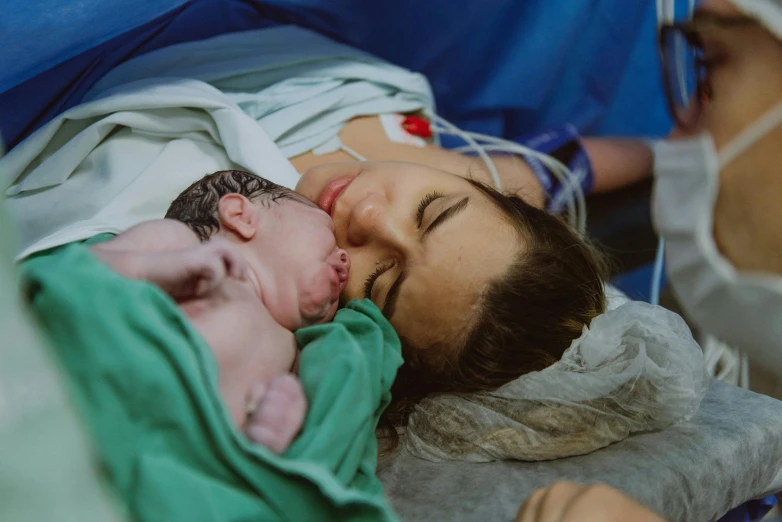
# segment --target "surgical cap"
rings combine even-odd
[[[782,0],[730,0],[736,7],[747,15],[754,18],[779,39],[782,40]]]

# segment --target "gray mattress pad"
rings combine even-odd
[[[703,400],[699,411],[693,419],[662,431],[636,434],[622,441],[587,455],[542,462],[497,461],[488,463],[448,462],[435,463],[419,459],[401,449],[380,465],[378,473],[386,489],[386,495],[404,521],[448,521],[452,522],[512,520],[521,503],[537,488],[545,487],[558,480],[568,480],[586,484],[606,483],[628,494],[670,521],[695,522],[716,520],[732,508],[748,500],[782,490],[782,401],[731,386],[715,380]]]

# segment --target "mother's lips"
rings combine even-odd
[[[334,179],[327,184],[318,199],[317,205],[331,216],[333,212],[334,204],[338,197],[353,180],[355,176],[343,176]]]

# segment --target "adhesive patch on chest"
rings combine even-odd
[[[391,142],[407,144],[422,148],[426,146],[426,141],[422,138],[409,133],[403,128],[402,123],[406,116],[395,113],[379,114],[379,119],[387,137]]]

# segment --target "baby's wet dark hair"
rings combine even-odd
[[[218,204],[221,198],[228,194],[239,194],[258,204],[268,204],[283,199],[291,199],[300,201],[304,198],[293,191],[249,172],[238,170],[224,170],[207,175],[192,184],[171,203],[165,217],[183,222],[195,233],[202,242],[206,241],[220,229],[218,214]]]

